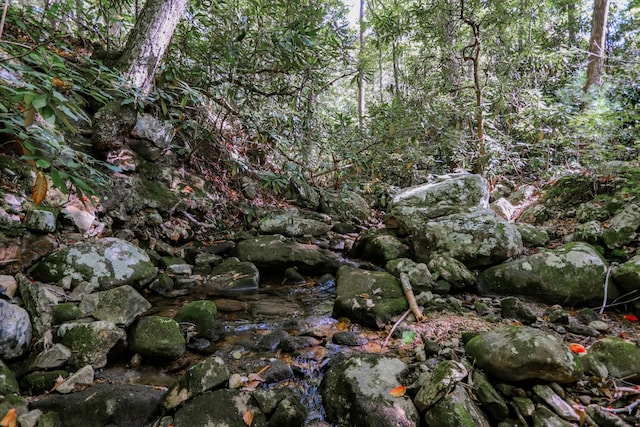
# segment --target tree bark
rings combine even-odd
[[[153,80],[158,66],[168,46],[185,7],[187,0],[147,0],[133,29],[129,35],[119,65],[129,83],[134,87],[140,88],[143,94],[147,94],[153,89]]]
[[[359,5],[359,60],[358,81],[357,106],[359,129],[361,133],[364,133],[365,100],[365,77],[364,62],[365,36],[365,24],[364,20],[365,0],[360,0]]]
[[[594,85],[599,86],[602,82],[602,78],[604,62],[606,37],[606,29],[609,4],[609,0],[594,0],[594,6],[592,19],[591,32],[588,57],[587,74],[584,90],[586,92]]]

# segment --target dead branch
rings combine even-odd
[[[408,303],[411,311],[419,322],[424,318],[422,311],[418,305],[415,298],[410,282],[409,276],[403,272],[400,276],[401,285]]]

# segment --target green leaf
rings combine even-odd
[[[48,103],[48,95],[44,94],[40,95],[39,95],[33,99],[32,103],[33,107],[39,110],[46,106]]]
[[[54,110],[51,106],[48,105],[40,111],[40,113],[45,121],[51,124],[54,124],[56,119],[55,111]]]
[[[412,330],[404,330],[402,334],[402,341],[404,345],[406,345],[410,344],[415,341],[416,337],[416,332]]]
[[[45,169],[49,168],[51,164],[48,160],[40,158],[36,160],[36,165],[38,168]]]
[[[50,176],[55,187],[59,189],[63,194],[67,194],[66,180],[68,176],[67,174],[54,168],[50,169]]]

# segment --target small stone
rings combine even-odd
[[[600,332],[605,332],[609,330],[609,325],[605,322],[600,320],[596,320],[589,323],[588,326]]]
[[[94,378],[94,371],[91,365],[87,365],[80,369],[69,377],[65,382],[57,386],[55,390],[60,393],[65,394],[75,391],[80,387],[93,384]]]
[[[13,276],[7,275],[0,275],[0,295],[4,295],[10,299],[13,298],[18,288],[17,281]]]
[[[29,230],[47,233],[54,232],[56,228],[56,217],[53,212],[47,210],[39,209],[35,209],[32,211],[28,212],[25,221],[25,225]]]

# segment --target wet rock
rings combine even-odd
[[[419,425],[419,417],[415,407],[408,396],[398,397],[392,397],[389,391],[400,385],[396,378],[407,366],[399,359],[363,354],[348,359],[329,368],[322,381],[320,388],[328,420],[339,425],[359,427],[378,426],[390,426],[413,427]]]
[[[0,395],[19,393],[19,385],[12,370],[3,362],[0,357]]]
[[[285,269],[283,276],[283,283],[294,284],[302,284],[307,282],[303,275],[298,272],[297,268],[293,267]]]
[[[257,268],[252,262],[242,261],[233,257],[227,259],[212,270],[211,274],[205,277],[202,287],[206,294],[212,295],[242,292],[254,292],[258,290],[260,274]]]
[[[404,234],[409,234],[414,230],[430,220],[440,217],[460,213],[468,213],[480,209],[489,209],[489,185],[485,178],[479,175],[465,174],[452,174],[436,177],[433,182],[404,189],[393,197],[391,207],[384,222],[391,228],[397,228]]]
[[[282,235],[268,235],[240,241],[232,251],[232,255],[236,256],[241,260],[253,263],[260,269],[275,271],[282,271],[289,267],[297,267],[301,273],[317,274],[334,273],[342,263],[339,257],[330,251],[322,249],[315,245],[287,241]]]
[[[135,385],[98,384],[82,391],[65,395],[52,395],[32,403],[31,407],[46,412],[52,411],[57,413],[64,427],[103,427],[109,425],[121,427],[139,427],[144,425],[156,416],[160,407],[160,400],[164,391],[151,387]]]
[[[150,303],[131,286],[125,285],[105,291],[93,293],[84,297],[79,306],[80,310],[86,315],[90,315],[99,320],[103,320],[115,323],[117,325],[126,327],[132,324],[135,319],[147,311],[152,307]]]
[[[163,407],[170,409],[177,407],[188,399],[224,384],[229,378],[229,372],[223,360],[218,357],[209,357],[188,369],[182,377],[171,386],[163,399]]]
[[[308,336],[288,336],[283,338],[280,344],[281,349],[286,352],[294,352],[298,350],[319,345],[320,341],[312,337]]]
[[[455,289],[461,289],[475,283],[476,277],[463,263],[451,257],[445,256],[439,256],[431,259],[428,264],[428,268],[432,273],[435,280],[440,279],[446,281],[449,285]]]
[[[269,363],[269,368],[261,374],[261,376],[266,384],[272,384],[276,383],[293,378],[294,374],[290,366],[286,363],[279,360],[274,360]]]
[[[446,395],[433,406],[425,412],[424,418],[428,425],[447,427],[489,427],[490,424],[485,415],[476,405],[462,385],[457,384],[452,392]]]
[[[56,231],[56,215],[52,211],[43,209],[33,209],[27,213],[24,222],[25,226],[30,230],[38,232],[49,233]]]
[[[479,292],[483,295],[505,295],[526,297],[543,303],[552,304],[560,303],[576,306],[581,306],[601,303],[603,299],[603,285],[607,269],[606,262],[596,250],[587,244],[579,242],[573,242],[554,250],[542,250],[535,254],[519,258],[488,269],[480,273],[478,280]],[[610,282],[609,291],[609,298],[615,299],[617,292]]]
[[[620,338],[604,338],[593,343],[589,349],[589,355],[603,363],[606,367],[610,376],[617,378],[623,378],[628,381],[639,383],[640,379],[640,348],[636,344],[624,340]]]
[[[371,209],[365,199],[355,192],[346,190],[340,191],[325,190],[321,195],[320,206],[320,211],[331,216],[334,221],[353,223],[365,223],[368,219],[371,213]]]
[[[383,265],[388,261],[399,258],[409,258],[409,248],[394,235],[387,231],[375,229],[370,229],[359,236],[351,252],[352,256]]]
[[[24,309],[16,305],[0,299],[0,359],[5,360],[13,359],[23,355],[27,350],[32,338],[32,326],[28,312]]]
[[[393,316],[403,313],[408,307],[404,294],[397,279],[387,272],[377,272],[353,268],[354,267],[343,266],[338,271],[336,281],[336,298],[334,303],[333,314],[336,318],[344,316],[358,323],[382,329]]]
[[[222,326],[217,319],[217,308],[214,301],[204,300],[190,302],[183,306],[174,317],[174,320],[179,323],[185,322],[194,324],[198,337],[202,337],[211,340],[218,338],[220,335]]]
[[[529,306],[517,298],[513,297],[508,297],[501,300],[501,313],[503,318],[517,320],[526,325],[530,325],[536,322],[537,316]]]
[[[278,215],[268,217],[260,221],[259,226],[260,232],[264,234],[281,234],[287,236],[301,236],[308,235],[317,236],[326,234],[331,229],[331,225],[314,219],[302,217],[298,210],[291,210]]]
[[[45,282],[58,282],[67,277],[71,277],[71,283],[73,287],[83,281],[98,284],[103,290],[126,284],[132,285],[148,283],[156,276],[157,270],[146,253],[141,249],[123,240],[115,238],[104,238],[95,240],[84,241],[49,254],[35,266],[31,272],[34,277]]]
[[[415,227],[412,239],[414,252],[417,260],[426,262],[438,256],[446,256],[454,258],[471,268],[496,264],[508,258],[521,254],[523,250],[522,238],[513,224],[507,222],[489,210],[479,210],[471,213],[457,214],[439,218],[419,225]]]
[[[439,363],[426,377],[423,384],[418,391],[414,399],[414,403],[420,412],[430,408],[439,402],[443,397],[452,392],[457,385],[468,375],[468,371],[461,363],[450,360],[446,360]]]
[[[625,292],[640,292],[640,254],[633,257],[626,262],[614,268],[612,272],[612,276],[618,286]]]
[[[564,383],[568,383],[576,381],[582,373],[582,365],[565,344],[551,332],[546,332],[526,326],[505,326],[478,335],[467,342],[465,346],[466,353],[475,360],[476,365],[489,374],[505,381],[520,381],[528,379],[534,379]]]
[[[174,418],[174,427],[212,426],[246,427],[247,423],[243,422],[243,416],[250,412],[252,416],[252,427],[267,427],[267,420],[255,401],[249,393],[236,390],[223,389],[210,392],[197,396],[189,400],[176,411]]]
[[[605,245],[611,249],[618,248],[628,243],[634,239],[636,235],[636,231],[640,226],[640,207],[636,204],[627,204],[621,212],[613,217],[609,222],[609,227],[603,232],[602,239]]]
[[[389,261],[385,266],[385,270],[392,274],[397,278],[400,278],[401,273],[407,274],[410,283],[415,293],[431,290],[434,284],[434,279],[426,264],[422,263],[417,263],[410,259],[406,258],[400,258]]]
[[[530,224],[522,223],[515,224],[516,228],[522,237],[524,247],[532,248],[535,247],[540,247],[544,246],[550,241],[550,237],[547,231],[539,228]]]
[[[125,331],[117,327],[114,323],[106,321],[97,321],[89,323],[66,323],[60,326],[57,333],[61,343],[70,349],[72,354],[69,363],[73,368],[78,369],[86,365],[90,365],[94,368],[101,368],[107,365],[107,356],[112,349],[117,345],[126,341],[126,335]]]
[[[352,332],[345,331],[343,332],[339,332],[335,333],[332,337],[332,342],[339,345],[354,346],[359,346],[367,344],[368,340],[359,334]]]
[[[139,319],[132,327],[129,334],[129,350],[135,353],[139,353],[144,356],[155,357],[169,359],[175,359],[181,356],[186,351],[186,342],[178,324],[175,320],[166,317],[158,316],[147,316]]]
[[[94,375],[95,373],[90,364],[86,366],[81,368],[70,376],[67,380],[60,384],[56,386],[55,390],[59,393],[63,394],[67,394],[76,391],[84,386],[92,385],[94,380]]]

